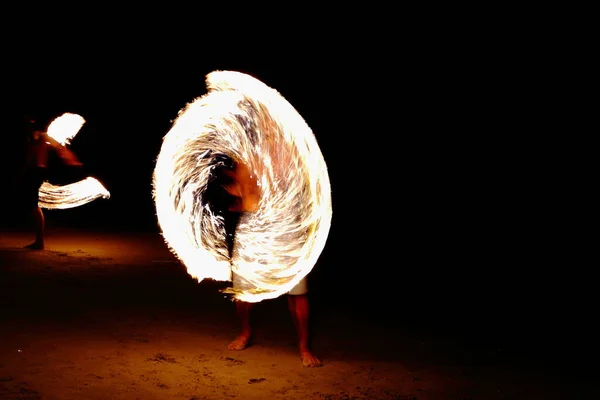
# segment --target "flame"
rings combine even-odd
[[[39,206],[43,208],[52,209],[63,209],[72,208],[86,204],[98,198],[109,198],[110,194],[102,184],[96,179],[92,177],[88,177],[80,181],[66,185],[58,186],[53,185],[48,182],[44,182],[40,188]]]
[[[199,281],[207,278],[231,282],[234,273],[241,279],[244,287],[224,290],[236,299],[252,302],[278,297],[291,289],[312,270],[325,245],[330,229],[332,214],[330,182],[326,164],[313,132],[300,115],[279,93],[254,77],[236,71],[213,71],[206,76],[208,93],[190,102],[180,111],[169,132],[164,136],[153,174],[153,193],[159,225],[166,243],[187,268],[188,273]],[[243,213],[235,233],[233,255],[229,256],[225,235],[224,218],[205,200],[208,183],[212,173],[222,162],[223,157],[246,164],[257,181],[261,194],[257,212]]]
[[[80,181],[70,184],[59,186],[54,185],[48,182],[44,182],[39,190],[39,198],[38,203],[39,207],[49,209],[64,209],[71,208],[86,204],[98,198],[110,198],[110,193],[96,178],[88,177]],[[64,146],[70,143],[71,139],[77,134],[85,122],[85,119],[81,115],[70,113],[65,113],[52,121],[47,129],[47,134],[55,140]]]
[[[64,145],[70,144],[71,139],[77,134],[85,122],[84,118],[78,114],[68,113],[64,113],[51,122],[47,129],[47,134],[58,142]]]

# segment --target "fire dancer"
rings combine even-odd
[[[42,250],[46,247],[44,242],[45,234],[45,218],[42,209],[39,205],[39,191],[42,184],[47,180],[48,174],[48,162],[50,150],[55,151],[60,158],[66,165],[73,166],[81,166],[83,165],[72,151],[49,136],[46,131],[47,127],[37,119],[33,117],[28,117],[26,124],[25,131],[26,155],[22,177],[24,188],[25,203],[24,205],[31,216],[35,225],[35,241],[25,247],[29,249],[38,250]]]
[[[297,332],[300,356],[303,367],[319,367],[323,364],[312,352],[309,346],[309,306],[307,278],[305,277],[287,293],[288,307]],[[233,170],[225,170],[226,181],[222,186],[234,199],[228,210],[233,213],[256,212],[259,206],[260,196],[260,190],[256,181],[246,166],[241,163],[235,163]],[[231,350],[243,350],[251,344],[252,336],[251,311],[254,303],[247,302],[235,299],[236,313],[240,319],[242,331],[227,347]],[[233,286],[243,285],[243,279],[234,273],[233,278]]]

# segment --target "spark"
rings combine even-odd
[[[70,143],[72,139],[79,131],[85,122],[84,118],[77,114],[69,113],[65,113],[54,119],[47,128],[47,134],[58,142],[64,146]]]
[[[164,137],[153,175],[153,194],[158,222],[167,245],[186,267],[189,274],[199,281],[207,278],[231,282],[233,272],[244,280],[244,288],[236,290],[229,288],[224,291],[237,299],[252,302],[277,297],[287,292],[311,271],[323,250],[329,233],[332,215],[330,182],[326,164],[313,132],[293,106],[278,92],[252,76],[234,71],[213,71],[206,76],[207,93],[195,99],[180,110],[171,128]],[[257,180],[261,194],[257,212],[243,213],[235,233],[233,254],[229,257],[223,216],[214,210],[207,198],[208,183],[216,169],[222,165],[224,158],[247,165]]]
[[[48,209],[65,209],[77,207],[88,203],[98,198],[110,198],[110,193],[96,178],[88,177],[80,181],[74,183],[58,186],[52,184],[48,182],[44,182],[40,188],[39,206]]]

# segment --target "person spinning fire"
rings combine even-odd
[[[245,164],[238,162],[232,168],[224,170],[225,179],[222,186],[232,198],[229,208],[230,212],[235,213],[256,212],[259,208],[261,192],[256,179]],[[305,277],[287,293],[288,306],[298,337],[298,346],[303,367],[319,367],[323,364],[312,352],[309,345],[309,304],[307,278]],[[241,333],[228,345],[228,349],[237,351],[245,349],[251,344],[252,336],[251,311],[254,303],[236,300],[236,312],[241,322]],[[233,279],[233,288],[240,284],[240,280],[234,272]]]
[[[22,172],[22,180],[24,188],[24,205],[28,213],[30,213],[35,225],[35,241],[24,247],[34,250],[43,250],[45,247],[45,219],[43,211],[39,205],[39,191],[41,186],[48,178],[48,174],[49,156],[51,151],[55,152],[64,164],[79,167],[83,165],[72,151],[51,137],[47,133],[47,125],[38,119],[33,117],[28,117],[24,131],[25,133],[25,160]]]

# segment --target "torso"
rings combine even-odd
[[[48,163],[48,148],[49,146],[44,139],[43,135],[35,135],[35,133],[33,138],[28,139],[27,144],[27,168],[33,168],[35,167],[40,168],[46,168]]]

